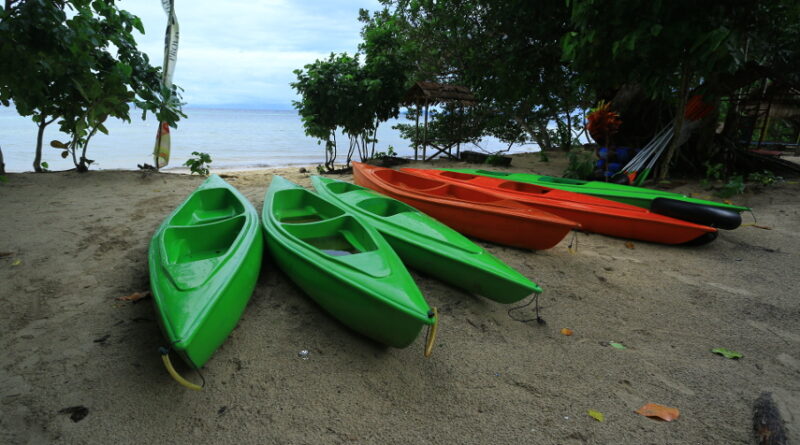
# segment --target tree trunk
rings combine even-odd
[[[685,111],[689,89],[691,74],[685,66],[681,71],[681,81],[678,102],[676,109],[676,114],[673,126],[674,130],[673,137],[667,152],[663,158],[659,173],[658,180],[664,180],[668,176],[671,162],[678,148],[685,119]]]
[[[35,156],[33,166],[35,172],[42,172],[43,170],[41,166],[42,150],[43,138],[45,129],[47,125],[52,122],[52,119],[49,123],[46,119],[46,116],[42,115],[41,120],[38,124],[37,143],[36,142]]]
[[[0,175],[4,175],[6,173],[5,170],[4,158],[3,157],[2,149],[0,146]]]

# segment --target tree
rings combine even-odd
[[[547,128],[549,121],[575,120],[579,108],[586,106],[586,91],[568,65],[562,61],[561,37],[568,29],[569,11],[562,0],[549,0],[537,2],[535,7],[523,0],[440,2],[429,0],[384,0],[384,5],[401,25],[397,25],[405,48],[415,62],[412,78],[420,80],[435,80],[445,83],[455,83],[468,87],[483,105],[498,117],[513,122],[513,126],[522,129],[544,149],[553,149],[555,145]],[[496,124],[486,130],[510,128],[505,124]],[[571,145],[572,132],[565,134],[565,145]],[[470,113],[478,112],[478,108],[466,111]],[[573,127],[570,121],[565,128]]]
[[[60,117],[60,129],[70,135],[68,143],[53,141],[53,147],[64,149],[62,157],[71,155],[78,171],[86,171],[92,161],[86,158],[88,143],[96,132],[107,132],[103,124],[109,116],[129,121],[130,103],[134,102],[144,110],[143,119],[150,110],[174,126],[182,114],[179,95],[166,100],[160,84],[159,70],[150,65],[147,56],[138,50],[132,33],[134,29],[144,32],[141,20],[126,11],[118,9],[113,0],[75,0],[60,2],[25,0],[17,3],[13,8],[4,10],[0,36],[0,99],[6,105],[13,101],[20,115],[32,117],[39,127],[33,169],[41,171],[42,140],[45,127]],[[74,13],[67,17],[66,8],[72,9]]]
[[[563,43],[565,58],[571,61],[581,80],[597,89],[615,89],[625,85],[639,85],[651,98],[669,101],[674,109],[674,133],[679,136],[684,123],[684,109],[691,92],[703,93],[707,102],[734,93],[726,81],[743,75],[755,67],[740,55],[756,42],[769,50],[762,52],[766,60],[780,61],[789,72],[798,73],[796,66],[789,68],[788,58],[797,54],[797,36],[798,6],[796,2],[785,1],[733,2],[721,0],[703,3],[701,13],[697,12],[698,3],[685,0],[670,2],[650,2],[645,0],[611,3],[598,2],[594,0],[571,0],[570,5],[573,30],[566,34]],[[680,140],[675,137],[661,163],[660,178],[666,177]]]

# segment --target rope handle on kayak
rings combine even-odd
[[[432,316],[434,319],[434,323],[429,327],[428,332],[426,338],[426,343],[424,351],[424,356],[429,358],[432,354],[434,344],[438,329],[438,325],[439,321],[437,308],[433,307],[432,310]]]
[[[171,377],[181,385],[189,389],[198,391],[202,390],[202,386],[200,386],[190,382],[181,376],[174,368],[170,360],[169,355],[170,349],[162,346],[159,350],[164,365]]]

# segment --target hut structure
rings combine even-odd
[[[797,148],[800,143],[800,88],[781,82],[769,82],[765,79],[761,88],[752,92],[740,102],[739,108],[746,119],[746,134],[751,135],[759,130],[758,141],[755,146],[756,151],[777,143],[763,141],[771,123],[776,119],[786,120],[790,122],[795,129],[794,140],[788,143],[784,142],[776,145]],[[749,137],[745,140],[750,141],[753,137]]]
[[[458,103],[462,112],[465,106],[475,105],[477,100],[468,88],[462,86],[445,84],[428,81],[418,81],[405,93],[401,104],[405,106],[415,105],[417,109],[416,124],[416,133],[414,149],[415,153],[414,159],[418,160],[419,140],[419,118],[424,106],[424,122],[422,142],[422,160],[429,160],[443,152],[452,157],[451,146],[436,147],[437,151],[429,157],[425,157],[429,142],[427,137],[429,106],[441,103]],[[456,147],[458,156],[460,149],[460,143]]]

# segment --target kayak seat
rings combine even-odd
[[[178,226],[190,226],[210,223],[234,217],[244,213],[244,207],[242,203],[229,189],[223,188],[210,188],[208,189],[199,191],[193,194],[186,204],[182,206],[180,210],[171,221],[171,225]]]
[[[469,174],[457,172],[448,171],[444,171],[438,175],[442,176],[466,181],[471,180],[478,178],[478,176],[476,175]]]
[[[298,188],[282,190],[276,193],[274,198],[272,211],[278,221],[285,224],[302,224],[313,223],[338,217],[344,215],[344,211],[322,199],[307,190]]]
[[[182,290],[187,290],[201,286],[212,274],[226,254],[242,233],[246,219],[245,214],[213,223],[191,226],[175,226],[169,227],[165,230],[162,247],[165,260],[165,268],[176,287]]]
[[[456,199],[484,203],[496,203],[504,200],[493,195],[469,188],[454,186],[447,184],[433,190],[429,190],[428,193],[444,197],[450,199]]]
[[[532,194],[544,194],[548,193],[552,190],[550,189],[532,184],[525,183],[513,181],[507,181],[500,184],[498,188],[509,190],[525,193]]]
[[[352,191],[361,191],[365,190],[364,188],[353,184],[341,181],[327,183],[326,187],[332,192],[336,194],[341,194],[346,193]]]
[[[560,184],[579,185],[586,185],[587,181],[566,178],[562,178],[546,176],[541,176],[538,180],[542,182],[547,182]]]
[[[389,217],[400,213],[409,212],[417,212],[415,209],[399,201],[389,198],[376,197],[374,198],[369,198],[361,201],[356,204],[361,209],[380,217]]]
[[[292,236],[304,243],[327,254],[334,256],[344,256],[373,251],[377,250],[377,246],[362,225],[351,216],[345,215],[341,217],[303,224],[283,223],[283,228]]]
[[[390,169],[384,169],[375,172],[375,175],[387,182],[407,188],[418,190],[428,190],[442,186],[442,182],[434,179],[430,179]]]
[[[501,172],[482,170],[477,170],[478,175],[497,176],[509,176],[510,174],[505,172]]]

